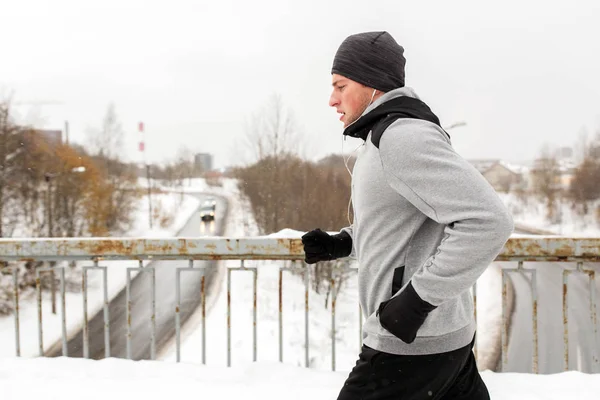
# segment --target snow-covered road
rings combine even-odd
[[[156,352],[175,335],[176,268],[189,266],[188,261],[161,261],[150,262],[145,268],[154,267],[156,276]],[[132,350],[132,358],[136,360],[151,358],[151,274],[144,272],[139,274],[132,280],[131,289],[132,308],[131,312]],[[127,354],[127,313],[126,292],[125,287],[110,303],[109,309],[110,319],[110,345],[111,357],[125,358]],[[220,197],[211,196],[217,200],[216,217],[214,222],[205,223],[200,220],[199,213],[195,212],[177,236],[185,237],[221,235],[228,206],[226,200]],[[181,306],[180,311],[182,326],[200,303],[201,273],[181,273]],[[104,315],[102,309],[89,320],[89,354],[91,358],[99,359],[105,356]],[[70,338],[68,345],[68,356],[80,358],[83,354],[83,332],[80,330]],[[210,291],[215,270],[215,262],[195,261],[194,267],[211,267],[206,270],[206,291]],[[62,346],[60,341],[53,345],[47,355],[62,356]],[[209,196],[202,194],[193,194],[201,203]],[[109,269],[109,273],[125,273],[125,270],[113,271]],[[132,267],[136,266],[134,261]]]

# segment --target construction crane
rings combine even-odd
[[[39,106],[48,105],[64,105],[65,103],[61,101],[53,100],[33,100],[29,101],[20,101],[14,102],[11,104],[18,105],[35,105]]]

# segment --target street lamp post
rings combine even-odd
[[[56,174],[45,173],[44,176],[46,183],[47,210],[48,216],[48,237],[53,237],[52,216],[52,209],[51,186],[51,180]],[[52,314],[56,314],[56,286],[54,268],[56,262],[52,261],[49,264],[51,271],[51,296]]]
[[[462,127],[467,125],[468,124],[464,121],[458,121],[444,127],[442,128],[447,131],[458,127]]]
[[[45,173],[44,177],[47,184],[47,198],[48,220],[48,237],[53,237],[52,214],[51,187],[52,189],[52,179],[59,176],[63,176],[63,173]],[[70,169],[67,173],[82,173],[86,171],[86,168],[82,166]]]

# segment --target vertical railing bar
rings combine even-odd
[[[332,334],[331,332],[332,346],[332,371],[335,371],[336,366],[335,361],[336,357],[335,338],[335,332],[336,328],[335,321],[335,311],[336,301],[335,286],[334,271],[332,268],[331,285],[332,300],[331,303],[331,328]]]
[[[539,343],[538,320],[538,304],[537,281],[537,270],[533,269],[531,272],[532,303],[533,327],[533,373],[538,375],[539,371]]]
[[[127,277],[126,282],[126,313],[127,325],[126,348],[126,357],[131,360],[132,358],[131,337],[132,339],[131,320],[131,295],[130,291],[131,279],[131,268],[127,268],[126,273]]]
[[[359,300],[358,305],[358,317],[359,337],[359,354],[362,350],[362,340],[363,342],[362,333],[362,325],[363,321],[362,314],[362,308]]]
[[[206,364],[206,301],[205,278],[205,273],[206,269],[203,268],[202,272],[203,271],[201,279],[201,303],[202,311],[202,364]]]
[[[537,374],[539,365],[538,338],[538,322],[537,315],[538,317],[537,304],[537,280],[536,269],[528,270],[524,269],[524,262],[519,260],[518,264],[517,271],[521,273],[530,284],[530,287],[532,295],[532,349],[533,347],[532,356],[532,373]],[[525,276],[529,274],[531,275],[531,281]]]
[[[175,290],[176,288],[175,323],[176,355],[176,362],[181,362],[181,318],[182,308],[181,275],[183,271],[202,272],[200,294],[201,298],[202,316],[202,363],[206,364],[206,303],[205,280],[205,267],[197,268],[194,267],[194,260],[190,259],[188,262],[189,267],[176,268]]]
[[[227,366],[230,367],[231,365],[231,270],[227,267]]]
[[[359,298],[357,303],[358,307],[358,322],[359,342],[358,340],[359,348],[358,347],[359,354],[362,350],[362,340],[363,342],[362,333],[362,326],[363,322],[362,309]],[[356,267],[355,271],[358,278],[358,269]]]
[[[60,276],[61,280],[60,284],[61,304],[61,310],[62,332],[62,353],[64,357],[68,356],[67,330],[66,321],[66,292],[65,271],[64,266],[61,270]]]
[[[13,282],[14,286],[13,290],[14,290],[13,296],[14,302],[14,311],[15,333],[16,355],[19,358],[21,354],[20,347],[20,314],[19,303],[18,270],[18,265],[15,265],[13,272]]]
[[[36,290],[37,294],[38,312],[38,334],[39,354],[42,358],[44,356],[43,343],[43,332],[42,309],[42,299],[41,286],[40,273],[39,269],[36,269]]]
[[[55,262],[50,262],[49,265],[48,271],[50,272],[51,276],[51,311],[53,315],[56,315],[57,311],[56,310],[56,289],[55,274],[54,265],[55,267]]]
[[[256,362],[257,360],[257,289],[258,269],[254,267],[253,272],[253,361]],[[243,259],[242,262],[243,264]]]
[[[257,268],[246,268],[244,264],[244,260],[241,260],[241,266],[238,268],[227,268],[227,367],[231,366],[231,324],[232,320],[231,305],[231,270],[239,270],[252,271],[254,275],[253,278],[254,283],[253,284],[253,358],[256,362],[257,356],[257,276],[258,271]]]
[[[107,267],[101,267],[103,272],[104,300],[104,317],[105,351],[105,358],[110,358],[111,353],[110,342],[110,321],[109,308],[108,285],[108,271]],[[94,266],[98,268],[98,260],[94,258]]]
[[[39,350],[39,354],[42,358],[44,355],[43,335],[42,302],[41,277],[41,272],[49,272],[54,273],[55,268],[38,268],[35,272],[35,277],[37,297],[38,313],[38,332]],[[60,318],[65,322],[64,334],[66,337],[66,303]],[[61,286],[64,286],[65,279],[64,278],[64,268],[61,268]],[[63,354],[65,351],[65,344],[63,339]]]
[[[192,258],[188,260],[188,270],[193,272],[194,268],[194,259]],[[205,364],[204,359],[204,343],[202,343],[202,363]],[[205,285],[203,281],[200,288],[200,299],[202,299],[202,291],[205,289],[201,286]],[[202,271],[202,282],[204,278],[204,271]],[[202,321],[202,328],[204,331],[204,321]],[[181,348],[180,351],[181,353]]]
[[[156,327],[155,323],[156,301],[155,281],[156,277],[155,273],[156,271],[154,267],[148,268],[144,268],[143,264],[143,260],[138,260],[139,268],[127,268],[126,299],[127,307],[126,311],[127,327],[127,358],[132,360],[132,346],[131,342],[132,338],[132,318],[131,311],[132,307],[131,290],[131,271],[138,271],[143,272],[150,271],[151,273],[151,297],[152,301],[151,308],[151,358],[155,360],[156,354],[156,344],[155,335]]]
[[[564,332],[563,336],[564,344],[564,368],[567,372],[569,368],[569,358],[568,322],[568,276],[570,272],[569,270],[564,270],[563,273],[563,324]]]
[[[282,293],[283,275],[283,271],[280,267],[279,271],[278,288],[278,296],[279,308],[278,312],[279,332],[279,362],[283,362],[283,327],[282,306],[283,298]]]
[[[181,270],[176,268],[176,303],[175,314],[176,336],[176,361],[178,364],[181,360],[181,337],[180,332],[181,328],[180,313],[181,306],[180,291],[180,280]]]
[[[279,268],[279,282],[278,286],[279,308],[279,359],[281,363],[283,359],[283,278],[283,271],[303,271],[304,291],[304,340],[304,361],[305,367],[309,367],[310,361],[309,321],[310,310],[309,303],[310,277],[310,272],[309,267],[305,264],[299,268],[297,265],[297,260],[292,260],[292,265],[289,267],[285,267]]]
[[[308,369],[310,363],[309,356],[310,347],[309,336],[309,299],[310,277],[310,272],[308,264],[304,264],[304,270],[305,274],[304,278],[305,282],[305,365]]]
[[[88,269],[84,267],[82,270],[82,282],[83,304],[83,323],[84,321],[83,330],[83,358],[88,360],[89,356],[89,331],[88,310],[87,303],[88,305],[88,300],[87,285],[88,287],[87,278],[87,271]]]
[[[93,258],[93,266],[90,267],[82,266],[82,283],[83,305],[83,330],[82,334],[83,348],[83,358],[90,358],[89,349],[89,335],[88,302],[89,298],[88,287],[88,271],[93,270],[102,272],[103,313],[104,331],[104,354],[105,358],[109,358],[111,353],[110,346],[110,320],[109,307],[108,284],[108,271],[107,267],[100,267],[98,264],[98,258]]]
[[[591,314],[593,330],[594,349],[592,369],[592,373],[596,373],[600,372],[599,368],[600,349],[598,344],[597,323],[597,313],[596,294],[595,271],[589,271],[590,281],[590,292]]]
[[[473,285],[472,290],[473,297],[474,313],[474,318],[476,329],[477,331],[477,283],[476,281]],[[476,361],[478,357],[478,355],[477,336],[475,337],[474,350],[474,355]]]
[[[583,270],[583,261],[577,262],[577,271],[588,275],[590,288],[590,317],[592,326],[593,334],[593,338],[592,361],[592,373],[597,372],[598,362],[598,350],[599,352],[597,341],[596,302],[595,274],[595,270]]]
[[[501,269],[502,271],[502,335],[502,371],[505,372],[507,371],[508,357],[508,333],[507,308],[507,293],[508,289],[507,284],[507,273],[508,273],[505,269]]]
[[[151,360],[156,360],[156,270],[152,266],[151,271]]]

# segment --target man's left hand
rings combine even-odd
[[[413,287],[410,281],[406,288],[396,296],[380,304],[377,314],[382,327],[406,343],[411,343],[415,340],[417,332],[424,322],[428,314],[437,307],[420,298]]]

